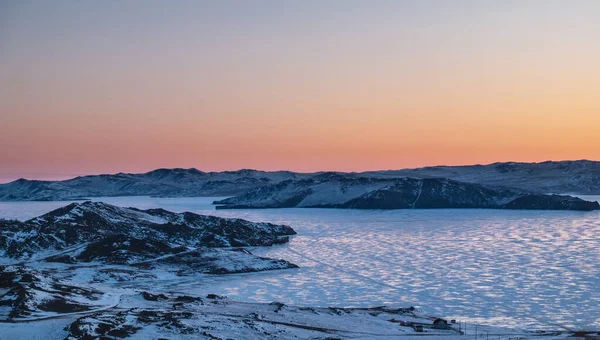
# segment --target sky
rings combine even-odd
[[[159,167],[194,167],[208,172],[245,168],[305,171],[329,170],[352,171],[405,168],[432,165],[484,164],[499,161],[533,161],[600,158],[600,1],[503,0],[495,1],[430,0],[358,1],[349,0],[157,1],[53,1],[5,0],[0,2],[0,182],[20,178],[57,179],[86,174],[147,171]]]

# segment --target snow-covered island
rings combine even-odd
[[[565,195],[548,195],[513,189],[462,182],[441,178],[427,178],[423,179],[409,178],[355,178],[335,173],[328,173],[308,179],[285,181],[265,187],[253,189],[242,195],[214,202],[218,209],[281,208],[301,207],[306,208],[385,209],[399,209],[472,208],[541,210],[600,210],[600,204]]]

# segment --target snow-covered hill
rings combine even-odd
[[[160,209],[142,210],[118,207],[100,202],[84,202],[71,204],[36,218],[24,222],[0,220],[0,263],[15,264],[39,262],[65,264],[75,273],[81,268],[94,268],[99,271],[90,274],[94,281],[114,279],[119,280],[129,280],[140,276],[153,277],[159,272],[174,276],[190,275],[196,273],[213,273],[222,274],[293,268],[298,266],[286,261],[259,257],[240,247],[255,246],[269,246],[288,242],[290,236],[296,232],[288,226],[265,223],[255,223],[240,219],[231,219],[187,213],[175,213]],[[113,272],[104,272],[106,265],[114,266]]]
[[[568,210],[593,210],[600,209],[598,202],[589,202],[569,196],[549,195],[536,194],[499,187],[491,187],[445,179],[384,178],[355,178],[337,175],[294,181],[286,181],[263,188],[254,189],[242,195],[215,202],[219,209],[252,208],[316,207],[325,208],[384,209],[435,208],[478,208],[511,209]]]
[[[255,223],[240,219],[229,219],[190,213],[175,213],[160,209],[141,210],[133,208],[123,208],[100,202],[73,203],[33,219],[24,222],[8,221],[1,221],[0,238],[0,255],[21,259],[35,258],[39,252],[62,251],[84,245],[100,247],[97,243],[108,237],[116,241],[109,244],[127,244],[133,248],[136,239],[142,241],[146,252],[154,253],[176,252],[191,247],[223,247],[266,246],[287,242],[287,236],[295,234],[294,230],[287,226],[264,223]]]

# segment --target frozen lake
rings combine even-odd
[[[298,233],[288,244],[264,249],[254,248],[254,254],[286,259],[299,265],[301,269],[236,275],[187,278],[176,282],[152,282],[153,287],[199,294],[218,293],[240,300],[266,302],[277,301],[298,305],[334,306],[415,305],[433,314],[478,323],[500,322],[510,325],[529,325],[556,329],[560,326],[600,329],[600,212],[468,210],[414,210],[372,211],[320,209],[215,210],[210,204],[215,198],[175,198],[118,197],[94,199],[117,205],[144,208],[159,207],[174,211],[186,211],[291,225]],[[0,202],[0,217],[27,219],[64,205],[69,202]]]

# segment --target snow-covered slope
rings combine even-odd
[[[144,291],[140,293],[125,295],[121,302],[122,310],[101,312],[79,318],[68,327],[69,334],[65,339],[75,339],[98,338],[104,336],[116,336],[134,339],[155,339],[159,338],[180,339],[297,339],[386,338],[390,339],[410,335],[460,336],[457,326],[444,329],[433,329],[434,318],[421,314],[416,308],[317,308],[289,306],[276,302],[268,304],[242,303],[230,300],[224,297],[211,294],[205,297],[178,295],[155,294]],[[415,325],[424,325],[423,332],[419,333],[414,329]]]
[[[150,291],[133,288],[112,288],[108,286],[86,286],[70,280],[59,279],[41,271],[17,266],[0,267],[0,338],[5,339],[165,339],[396,339],[409,336],[432,336],[436,339],[462,339],[476,334],[471,324],[469,332],[460,324],[430,316],[413,307],[396,308],[383,306],[367,308],[305,307],[290,306],[279,302],[265,303],[234,302],[226,297],[213,294],[198,296],[160,291]],[[594,332],[578,333],[566,330],[551,332],[504,328],[500,325],[478,325],[479,335],[492,335],[496,339],[563,339],[570,336],[597,336]]]
[[[600,209],[598,202],[589,202],[568,196],[534,194],[500,187],[491,187],[445,179],[426,179],[404,178],[395,179],[355,178],[339,175],[294,181],[285,181],[268,187],[251,190],[246,194],[214,202],[221,209],[250,208],[313,207],[338,208],[373,209],[447,208],[480,208],[513,209],[567,210],[593,210]]]
[[[430,339],[462,339],[478,335],[492,337],[496,339],[559,339],[571,336],[587,336],[591,338],[597,334],[593,332],[578,334],[566,331],[549,333],[480,325],[477,334],[473,328],[466,335],[464,327],[456,323],[427,315],[415,307],[393,308],[383,306],[368,308],[318,308],[289,306],[279,302],[265,303],[242,303],[212,294],[201,297],[184,295],[158,294],[144,291],[123,296],[119,305],[120,309],[100,312],[79,318],[67,328],[69,332],[66,340],[109,337],[136,339],[329,339],[396,339],[412,337],[422,337]]]
[[[97,310],[114,305],[118,300],[115,296],[90,287],[85,287],[71,281],[61,280],[45,273],[20,266],[0,266],[0,321],[7,320],[31,320],[56,316],[60,314],[69,313],[87,312]]]

